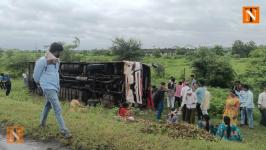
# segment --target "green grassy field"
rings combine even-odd
[[[163,81],[166,82],[170,76],[172,76],[179,80],[181,76],[185,73],[187,77],[191,74],[191,70],[190,63],[186,58],[182,58],[182,57],[176,59],[174,58],[162,58],[164,57],[158,58],[154,57],[150,56],[152,57],[145,57],[143,61],[144,63],[149,64],[155,63],[160,64],[162,64],[165,68],[165,77],[161,78],[155,76],[153,68],[152,71],[152,83],[156,85]]]
[[[25,127],[27,135],[32,138],[42,140],[47,140],[56,139],[65,144],[70,145],[73,149],[77,149],[80,147],[87,149],[205,149],[266,149],[265,140],[264,140],[266,133],[265,127],[261,127],[257,124],[260,116],[258,111],[256,108],[254,114],[256,122],[254,131],[246,128],[241,128],[244,139],[243,143],[225,142],[209,142],[202,140],[197,140],[193,139],[189,140],[171,138],[166,135],[156,134],[146,134],[141,132],[141,129],[146,125],[142,123],[127,123],[119,121],[115,116],[117,109],[105,109],[101,107],[90,108],[85,112],[68,112],[69,107],[67,103],[62,103],[64,117],[67,125],[75,137],[71,141],[63,140],[62,138],[58,133],[58,128],[52,111],[48,120],[48,128],[44,130],[40,130],[38,127],[39,118],[43,106],[43,97],[35,96],[29,94],[26,88],[22,86],[22,80],[16,79],[13,83],[13,89],[9,97],[5,97],[3,91],[0,91],[0,121],[2,125],[13,124],[13,123],[22,125]],[[147,64],[158,63],[164,65],[166,73],[164,77],[156,77],[153,69],[152,72],[152,84],[157,85],[162,81],[167,82],[170,76],[174,76],[178,81],[185,71],[187,79],[191,73],[190,61],[182,56],[171,57],[165,56],[158,58],[149,56],[144,58],[143,62]],[[221,121],[221,113],[223,110],[225,100],[229,89],[211,88],[209,90],[211,91],[212,97],[210,113],[214,124],[219,124]],[[245,73],[246,69],[250,62],[250,58],[246,59],[233,58],[229,60],[238,76]],[[81,61],[91,62],[100,61],[113,61],[113,56],[88,54],[80,54]],[[155,120],[155,116],[154,112],[137,110],[137,119],[143,119],[153,121]],[[167,112],[166,108],[163,115],[165,117]],[[4,70],[3,66],[0,66],[0,70]]]
[[[233,68],[237,74],[240,74],[245,72],[249,63],[250,63],[251,59],[252,58],[234,58],[230,60],[230,62],[233,67]]]
[[[81,147],[85,149],[166,149],[185,149],[199,149],[203,150],[210,149],[222,149],[226,150],[231,149],[241,149],[245,150],[256,149],[266,149],[265,142],[265,136],[266,132],[265,128],[258,126],[257,121],[255,124],[255,129],[251,130],[246,128],[241,128],[244,138],[243,143],[227,142],[223,141],[215,142],[209,142],[202,140],[197,140],[193,139],[189,140],[171,138],[166,135],[156,134],[150,134],[142,133],[141,130],[146,124],[135,122],[137,123],[127,123],[119,121],[115,116],[116,109],[105,109],[101,107],[90,108],[85,112],[68,112],[69,107],[67,103],[62,103],[63,113],[67,125],[71,131],[74,137],[72,140],[64,140],[58,133],[59,131],[52,111],[48,118],[48,128],[42,130],[38,128],[40,112],[42,111],[43,97],[35,96],[31,96],[23,86],[21,80],[15,80],[13,83],[13,91],[9,97],[5,97],[3,91],[0,91],[0,120],[2,124],[2,132],[5,129],[3,125],[14,124],[24,125],[26,131],[26,135],[32,138],[42,140],[48,140],[55,139],[67,145],[69,145],[74,149]],[[154,117],[154,112],[145,111],[143,112],[139,112],[137,116],[138,119],[143,118],[150,119]],[[219,122],[219,119],[214,119],[213,122]],[[163,115],[167,115],[165,111]]]

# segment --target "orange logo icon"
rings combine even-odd
[[[24,143],[24,128],[21,126],[9,126],[8,128],[7,126],[7,131],[6,136],[8,145],[9,144],[20,144]]]
[[[246,24],[258,24],[260,21],[260,10],[258,6],[247,6],[243,7],[243,23]]]

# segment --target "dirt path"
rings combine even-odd
[[[50,143],[52,142],[47,143],[43,143],[32,140],[26,139],[24,142],[24,144],[7,144],[6,141],[6,137],[0,135],[0,150],[70,150],[60,145],[62,144],[56,143]]]

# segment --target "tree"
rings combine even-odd
[[[241,57],[243,58],[244,57],[248,57],[250,52],[255,49],[257,48],[255,47],[257,47],[255,42],[254,41],[250,41],[245,44],[245,43],[239,40],[237,40],[233,43],[232,50],[232,54],[237,54]]]
[[[4,52],[4,50],[0,48],[0,58],[3,56]]]
[[[252,57],[250,65],[247,70],[245,74],[243,76],[250,78],[248,82],[254,87],[258,87],[263,85],[266,84],[266,74],[265,76],[266,70],[266,47],[261,47],[253,51],[250,55],[250,57]]]
[[[198,80],[203,80],[208,84],[215,87],[221,87],[225,88],[226,87],[230,87],[231,81],[233,81],[234,77],[234,71],[228,60],[228,58],[219,56],[215,54],[215,52],[205,47],[200,47],[197,51],[194,58],[192,61],[193,72],[196,76]]]
[[[113,54],[116,55],[115,61],[116,60],[120,60],[120,61],[124,60],[135,61],[141,61],[143,59],[144,55],[143,51],[141,51],[141,42],[139,40],[133,39],[126,40],[122,38],[117,38],[111,42],[113,42],[111,49]]]
[[[221,45],[215,45],[213,49],[213,50],[216,54],[220,56],[224,56],[225,51]]]
[[[179,55],[186,55],[187,53],[187,49],[183,47],[182,48],[180,47],[176,47],[176,54]]]
[[[257,48],[256,43],[254,41],[250,41],[245,44],[247,55],[248,57],[250,53]]]
[[[160,51],[158,50],[160,49],[154,49],[154,51],[155,51],[153,55],[154,57],[159,58],[162,56]]]
[[[23,72],[24,73],[27,70],[28,66],[28,62],[32,61],[32,58],[30,54],[30,57],[27,53],[23,52],[16,52],[16,54],[11,57],[10,57],[6,60],[9,61],[5,63],[5,67],[7,71],[8,70],[11,74],[13,76],[18,77],[16,76],[21,76]]]
[[[80,61],[80,57],[76,56],[75,52],[73,50],[77,48],[78,46],[79,48],[80,43],[80,39],[77,37],[76,36],[71,44],[65,44],[64,42],[60,42],[63,44],[64,49],[62,57],[61,56],[62,61],[67,62]]]
[[[6,56],[9,58],[13,56],[14,54],[14,50],[6,50]]]

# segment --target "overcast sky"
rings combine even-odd
[[[197,46],[210,46],[216,44],[220,44],[226,46],[230,46],[234,40],[239,39],[245,41],[253,40],[257,43],[262,44],[266,44],[266,0],[164,0],[0,0],[0,48],[7,48],[34,49],[36,48],[40,49],[54,41],[60,41],[71,42],[74,37],[79,37],[81,41],[80,49],[107,48],[111,46],[111,40],[116,37],[135,38],[141,40],[143,44],[143,48],[182,46],[190,45]],[[242,6],[253,4],[259,5],[261,9],[261,23],[258,25],[242,25]]]

